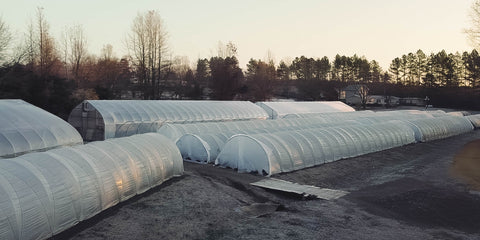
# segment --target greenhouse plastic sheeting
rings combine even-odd
[[[291,118],[287,118],[268,120],[255,120],[245,121],[223,122],[191,123],[193,124],[165,124],[157,131],[160,133],[175,141],[185,134],[199,134],[222,131],[242,130],[252,128],[280,127],[289,126],[298,126],[322,123],[335,123],[344,121],[353,120],[365,123],[381,123],[392,120],[406,120],[426,118],[434,118],[430,112],[411,110],[413,111],[394,111],[376,112],[368,111],[346,112],[315,114],[306,114],[291,115]],[[445,114],[442,116],[449,116]]]
[[[116,204],[132,197],[160,184],[168,179],[183,174],[183,162],[176,146],[162,135],[153,133],[92,143],[84,145],[54,149],[46,152],[25,154],[19,157],[0,161],[0,239],[45,239],[66,230],[81,221],[87,219]]]
[[[290,114],[321,113],[334,112],[350,112],[355,111],[353,108],[340,101],[317,101],[315,102],[257,102],[256,104],[262,107],[268,114],[271,119],[281,118],[285,115]]]
[[[338,112],[332,113],[334,112],[326,113],[293,113],[284,115],[279,118],[285,119],[294,118],[315,118],[313,117],[321,118],[327,116],[332,116],[344,118],[352,118],[366,116],[371,116],[376,112],[374,112],[370,110],[364,110],[364,111],[344,112]]]
[[[424,142],[436,140],[445,138],[465,133],[474,129],[472,123],[465,117],[451,116],[447,115],[444,117],[440,117],[424,119],[417,119],[405,121],[410,125],[415,132],[416,142]]]
[[[407,120],[411,119],[428,118],[432,118],[434,117],[432,113],[424,111],[412,110],[402,110],[400,111],[385,111],[377,112],[367,111],[345,112],[325,113],[303,114],[291,114],[285,115],[283,119],[302,118],[319,118],[326,122],[334,122],[340,120],[354,120],[363,122],[368,123],[379,123],[384,122],[390,120],[400,120],[404,119]],[[444,114],[441,116],[449,116]]]
[[[82,144],[83,140],[79,133],[69,124],[63,120],[45,111],[22,100],[0,100],[0,158],[14,157],[29,152],[46,150],[60,146]]]
[[[359,123],[353,120],[347,120],[349,121],[325,123],[320,122],[318,123],[311,123],[304,125],[276,126],[274,127],[255,127],[254,123],[248,127],[225,131],[212,131],[204,133],[192,134],[185,134],[176,143],[181,153],[184,160],[202,163],[213,163],[229,138],[237,134],[249,134],[270,133],[284,131],[294,131],[315,128],[320,128],[337,126],[341,125],[343,126],[359,124]],[[271,120],[282,122],[281,120]]]
[[[478,114],[474,115],[466,116],[466,117],[472,124],[475,128],[480,128],[480,114]]]
[[[165,124],[157,131],[160,133],[168,137],[174,141],[176,141],[182,136],[186,134],[200,134],[214,132],[241,130],[256,128],[278,127],[293,126],[299,126],[323,123],[335,123],[350,120],[360,120],[371,123],[378,121],[372,120],[361,120],[364,119],[373,119],[378,118],[382,121],[390,120],[409,119],[414,119],[422,117],[433,117],[429,114],[419,114],[397,113],[393,111],[389,112],[386,114],[380,114],[370,111],[360,111],[356,112],[346,112],[317,114],[305,115],[304,114],[294,115],[299,117],[284,118],[280,119],[265,120],[257,121],[259,120],[227,122],[211,122],[203,123],[181,124]]]
[[[164,124],[157,132],[166,136],[174,141],[176,141],[181,137],[186,134],[199,134],[215,132],[222,132],[258,128],[279,127],[294,126],[314,124],[325,123],[331,122],[332,121],[319,118],[310,118],[306,119],[286,119],[264,120],[237,121],[225,122],[194,123],[190,124]]]
[[[453,112],[449,112],[445,114],[452,116],[457,116],[461,117],[465,116],[465,112],[460,111],[457,111]]]
[[[87,100],[76,107],[71,113],[69,117],[69,123],[73,125],[82,135],[86,141],[101,140],[111,138],[128,136],[139,133],[154,132],[164,123],[183,123],[217,121],[243,120],[254,119],[265,119],[269,116],[262,108],[248,101],[186,101],[164,100]]]
[[[236,134],[247,134],[268,133],[282,131],[335,126],[358,124],[370,124],[368,125],[383,123],[393,120],[408,120],[426,118],[433,118],[432,114],[421,111],[392,111],[375,113],[371,111],[364,111],[360,112],[325,113],[315,117],[304,118],[304,115],[300,118],[277,119],[264,121],[250,121],[219,123],[174,124],[166,124],[158,131],[176,142],[185,160],[203,163],[213,162],[223,147],[226,141],[232,136]],[[416,134],[420,137],[420,132]]]
[[[256,172],[260,174],[269,175],[284,172],[288,172],[337,160],[409,144],[415,142],[414,132],[408,125],[399,123],[385,123],[374,125],[356,125],[295,131],[285,131],[267,134],[235,135],[229,139],[216,159],[216,164],[236,169],[240,172]]]

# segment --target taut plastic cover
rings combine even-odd
[[[310,123],[299,125],[292,125],[265,127],[258,127],[253,124],[248,127],[226,131],[216,131],[193,134],[185,134],[177,141],[177,145],[181,153],[184,160],[192,161],[202,163],[213,163],[229,138],[237,134],[248,134],[271,133],[285,131],[292,131],[309,129],[314,128],[320,128],[338,126],[345,126],[359,124],[361,124],[353,120],[349,120],[347,121],[342,121],[326,123],[320,121],[317,123]],[[273,122],[281,122],[285,123],[285,121],[279,120],[270,120]],[[316,118],[312,118],[313,121]]]
[[[0,239],[44,239],[61,232],[84,220],[89,218],[114,205],[130,198],[160,184],[170,178],[181,175],[183,171],[183,162],[176,145],[160,134],[150,133],[130,137],[50,150],[45,152],[25,154],[19,157],[0,161]]]
[[[414,131],[407,125],[397,122],[372,125],[357,125],[290,131],[247,135],[241,134],[231,137],[225,145],[216,160],[216,164],[236,169],[240,172],[255,172],[266,175],[270,175],[283,172],[288,172],[321,164],[333,161],[400,146],[415,142]]]
[[[237,121],[223,122],[191,123],[193,124],[166,124],[161,127],[157,132],[166,136],[174,141],[176,141],[181,137],[186,134],[197,134],[210,133],[241,130],[248,129],[256,129],[261,128],[294,126],[324,123],[330,122],[320,118],[306,118],[304,119],[286,119],[264,120]]]
[[[317,113],[340,112],[350,112],[355,111],[353,108],[340,101],[318,101],[314,102],[257,102],[256,104],[262,107],[268,114],[271,119],[281,118],[286,115],[291,114],[306,114]]]
[[[82,137],[70,124],[50,113],[28,103],[22,100],[0,100],[0,158],[14,157],[28,152],[45,150],[61,146],[81,144],[83,143]]]
[[[406,120],[405,122],[409,123],[416,133],[416,141],[421,142],[434,141],[432,140],[442,139],[453,136],[468,132],[473,130],[474,128],[471,122],[465,117],[445,115],[444,117],[440,117],[423,119]]]
[[[86,141],[101,140],[112,138],[128,136],[139,133],[154,132],[164,123],[185,123],[198,122],[242,120],[253,119],[265,119],[269,116],[263,109],[252,103],[247,101],[186,101],[164,100],[87,100],[82,103],[72,110],[68,120],[80,133]]]

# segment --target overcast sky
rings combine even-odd
[[[138,0],[9,0],[3,0],[0,14],[13,32],[21,34],[26,31],[26,26],[36,13],[36,7],[41,6],[58,42],[61,31],[67,26],[78,24],[82,25],[87,35],[90,53],[98,54],[103,45],[111,44],[118,58],[126,53],[123,42],[136,15],[149,10],[155,10],[159,12],[165,23],[169,36],[169,45],[173,55],[188,56],[192,64],[199,58],[208,58],[214,55],[219,41],[226,43],[230,40],[237,45],[240,65],[243,69],[250,58],[264,59],[269,49],[277,63],[281,60],[303,55],[316,58],[326,56],[331,60],[338,54],[350,56],[354,54],[379,61],[385,71],[393,58],[421,49],[427,54],[444,49],[448,52],[471,50],[463,30],[469,27],[468,15],[472,0],[276,0]]]

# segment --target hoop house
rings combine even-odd
[[[237,134],[252,134],[271,133],[285,131],[295,131],[316,128],[321,128],[337,126],[345,126],[359,124],[358,122],[351,120],[347,120],[349,121],[324,123],[323,122],[298,125],[288,125],[283,126],[279,125],[274,127],[256,127],[253,123],[248,127],[234,130],[222,131],[211,131],[203,133],[193,134],[184,134],[176,143],[181,153],[184,160],[203,163],[213,163],[229,138]],[[284,122],[280,120],[270,120],[273,121],[277,121]]]
[[[284,115],[281,117],[282,119],[299,118],[318,118],[331,117],[352,118],[370,116],[371,116],[376,113],[370,110],[365,110],[363,111],[342,112],[338,112],[318,113],[293,113]]]
[[[264,128],[273,127],[279,127],[294,126],[314,124],[323,123],[328,123],[329,121],[319,118],[308,118],[304,119],[286,119],[264,120],[237,121],[225,122],[194,123],[190,124],[164,124],[157,132],[166,136],[174,141],[176,141],[181,137],[186,134],[199,134],[215,132],[222,132],[239,130],[250,129]]]
[[[87,100],[82,103],[72,110],[68,120],[82,135],[86,141],[102,140],[110,138],[122,137],[140,133],[155,132],[164,123],[183,123],[217,121],[245,120],[252,119],[266,119],[268,116],[265,111],[251,102],[245,101],[184,101],[162,100]]]
[[[159,134],[151,133],[126,138],[110,140],[72,147],[59,148],[45,152],[27,154],[16,158],[0,160],[0,239],[44,239],[61,232],[84,220],[89,218],[118,203],[150,189],[175,176],[181,175],[183,171],[183,164],[179,151],[173,143]]]
[[[271,119],[281,118],[286,115],[291,114],[305,114],[318,113],[341,112],[351,112],[355,111],[353,108],[340,101],[319,101],[315,102],[257,102],[256,104],[264,109],[268,114]]]
[[[421,142],[426,142],[449,137],[465,133],[474,129],[472,124],[466,117],[462,117],[445,115],[444,117],[440,117],[424,119],[407,120],[406,122],[415,130],[416,141]]]
[[[72,126],[63,120],[45,111],[22,100],[0,100],[0,158],[14,157],[26,153],[33,151],[41,151],[61,146],[74,145],[83,143],[81,136]]]
[[[284,131],[266,134],[236,135],[229,139],[216,159],[216,164],[225,167],[237,168],[239,172],[255,172],[266,175],[270,175],[283,172],[288,172],[337,160],[409,144],[415,142],[413,130],[405,124],[393,123],[384,123],[373,126],[369,125],[356,125],[326,128],[322,128],[294,131]]]

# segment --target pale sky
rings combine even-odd
[[[208,58],[216,54],[216,49],[219,41],[226,43],[231,41],[237,46],[240,65],[243,69],[250,58],[265,59],[269,50],[273,55],[277,64],[282,59],[302,56],[318,58],[326,56],[332,61],[336,54],[351,56],[356,54],[379,62],[383,69],[387,70],[391,60],[402,55],[421,49],[427,54],[444,49],[449,52],[472,50],[462,29],[469,28],[468,14],[473,0],[266,0],[246,0],[240,1],[218,0],[78,0],[2,0],[0,15],[14,33],[23,34],[30,20],[35,17],[37,5],[43,7],[45,16],[51,27],[52,33],[59,42],[61,31],[67,26],[82,25],[87,35],[90,53],[98,55],[103,45],[112,44],[116,56],[120,57],[126,53],[123,42],[136,15],[151,10],[158,11],[165,23],[169,36],[168,42],[173,56],[188,56],[192,65],[200,58]]]

